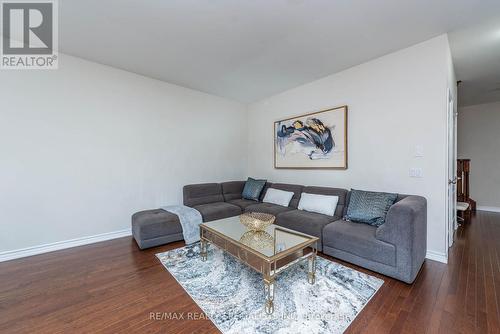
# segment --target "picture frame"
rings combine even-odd
[[[273,130],[274,156],[274,169],[336,169],[343,170],[347,169],[348,163],[348,142],[347,138],[348,130],[348,105],[325,109],[280,120],[274,122]]]

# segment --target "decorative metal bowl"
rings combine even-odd
[[[275,216],[266,213],[254,212],[249,213],[245,213],[239,216],[241,223],[245,226],[251,231],[263,231],[269,226],[275,222]]]
[[[268,233],[264,231],[246,231],[240,239],[240,242],[254,249],[273,249],[274,243],[274,238]]]

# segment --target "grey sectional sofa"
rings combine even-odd
[[[258,202],[241,198],[241,194],[246,181],[232,181],[232,182],[185,185],[183,192],[185,205],[195,208],[200,212],[205,222],[235,216],[245,212],[264,212],[276,215],[276,224],[318,237],[318,250],[323,253],[409,283],[414,281],[424,261],[426,252],[426,219],[427,211],[425,198],[418,196],[399,195],[397,201],[390,209],[387,215],[385,224],[379,227],[342,220],[349,204],[350,192],[344,189],[325,187],[311,187],[293,184],[267,183]],[[334,217],[296,209],[302,192],[308,193],[340,196]],[[268,187],[295,192],[288,207],[261,202]]]

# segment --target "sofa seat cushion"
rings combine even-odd
[[[227,202],[238,206],[242,209],[244,209],[249,206],[257,204],[258,202],[252,200],[244,199],[240,198],[242,199],[234,199]]]
[[[245,208],[245,212],[259,212],[271,214],[275,216],[279,214],[280,213],[293,210],[292,208],[278,205],[270,203],[260,203],[256,204],[250,205]]]
[[[350,222],[341,220],[338,220],[326,226],[323,230],[323,245],[344,251],[369,260],[392,266],[396,266],[396,250],[394,245],[376,239],[375,234],[377,227],[366,224]]]
[[[236,216],[242,213],[242,211],[240,207],[236,205],[230,203],[222,202],[214,202],[216,203],[211,203],[194,206],[194,208],[200,212],[203,218],[204,223],[205,222]]]
[[[295,210],[282,213],[277,216],[276,223],[278,225],[319,238],[317,249],[322,252],[322,232],[324,227],[334,221],[339,219],[339,217],[332,216],[299,210]]]

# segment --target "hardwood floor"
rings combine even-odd
[[[140,252],[131,237],[114,240],[8,262],[0,263],[0,333],[134,333],[218,333],[217,328],[207,319],[188,320],[188,315],[203,315],[199,308],[169,273],[158,262],[153,254],[182,246],[180,242]],[[385,283],[348,329],[349,333],[500,333],[500,213],[479,212],[466,227],[458,229],[456,244],[451,248],[448,266],[427,259],[414,285],[408,285],[392,279],[371,273],[384,279]],[[170,313],[185,319],[171,320],[164,316]],[[151,318],[151,312],[160,312],[156,319]],[[361,271],[370,272],[351,265],[345,264]]]

